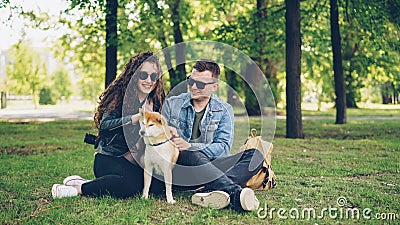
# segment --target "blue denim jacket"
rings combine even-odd
[[[219,98],[213,95],[212,96],[206,108],[206,110],[199,127],[201,134],[198,143],[190,143],[193,145],[188,150],[192,151],[199,150],[206,154],[208,157],[213,159],[217,157],[230,155],[230,151],[232,146],[234,134],[234,116],[232,106],[224,102]],[[179,95],[168,98],[163,105],[162,113],[168,122],[168,125],[177,128],[179,136],[182,137],[185,141],[189,142],[192,132],[195,114],[195,110],[191,102],[191,98],[190,93],[184,93]]]

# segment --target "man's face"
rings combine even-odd
[[[190,77],[191,81],[188,80],[189,88],[191,94],[191,98],[195,100],[199,100],[208,99],[215,90],[217,90],[218,86],[218,81],[217,79],[212,77],[212,72],[207,70],[202,72],[200,72],[195,69],[193,69]]]

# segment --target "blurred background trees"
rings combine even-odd
[[[18,13],[33,21],[32,25],[39,28],[48,27],[68,27],[68,32],[62,35],[50,49],[61,61],[73,64],[74,72],[79,77],[80,95],[95,102],[102,91],[107,77],[113,75],[118,76],[125,62],[136,53],[149,50],[155,51],[187,41],[198,40],[213,40],[228,44],[242,51],[254,60],[268,80],[278,108],[285,108],[288,101],[285,96],[286,86],[286,31],[285,18],[286,8],[284,0],[256,0],[252,1],[236,0],[229,1],[219,0],[196,1],[178,0],[147,1],[143,0],[96,1],[84,0],[66,0],[69,6],[59,14],[58,19],[50,18],[44,13],[36,13],[18,10]],[[343,75],[345,89],[346,107],[358,107],[358,102],[371,102],[387,104],[398,104],[400,87],[400,2],[396,0],[368,1],[356,0],[336,0],[338,16],[337,21],[340,34]],[[301,66],[300,80],[301,84],[300,103],[313,102],[319,111],[323,102],[335,102],[337,95],[334,76],[331,34],[331,1],[318,1],[306,0],[300,2]],[[10,57],[15,57],[7,68],[8,80],[8,92],[37,94],[41,83],[46,75],[40,71],[40,62],[33,62],[39,58],[20,53],[23,43],[11,48]],[[239,98],[244,101],[249,115],[261,114],[255,105],[254,96],[240,77],[234,71],[224,67],[222,77],[233,89],[226,93],[228,102],[233,103]],[[170,69],[166,75],[166,89],[169,90],[185,79],[186,75],[191,69],[184,55],[180,55],[176,52],[163,52]],[[106,48],[112,46],[117,48],[116,60],[107,60]],[[109,29],[113,23],[107,22],[111,15],[116,15],[116,30]],[[5,1],[0,7],[12,7],[12,3]],[[107,72],[108,66],[117,68],[117,72]],[[32,60],[29,70],[17,63],[25,65]],[[24,81],[20,77],[33,77]],[[107,30],[113,34],[108,39]],[[54,92],[55,96],[60,96],[60,92]],[[36,58],[29,61],[27,57]],[[69,82],[57,81],[60,84]]]

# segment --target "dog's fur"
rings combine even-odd
[[[140,109],[140,118],[139,120],[141,128],[139,133],[144,139],[146,146],[144,156],[144,181],[143,198],[147,199],[152,179],[153,169],[156,173],[164,176],[166,191],[167,202],[173,204],[176,202],[173,198],[172,193],[172,170],[179,156],[179,151],[175,144],[170,140],[172,136],[170,133],[169,128],[165,119],[161,114],[154,112],[147,112]]]

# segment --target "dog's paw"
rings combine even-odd
[[[168,200],[166,201],[170,204],[175,204],[177,202],[173,199],[172,200]]]
[[[142,195],[142,199],[148,199],[148,195]]]

